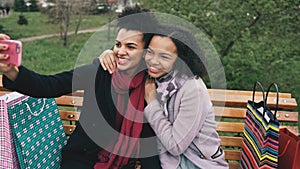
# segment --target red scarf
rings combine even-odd
[[[112,153],[104,150],[98,153],[99,161],[94,165],[94,169],[118,169],[126,165],[130,162],[130,158],[138,158],[140,150],[140,144],[139,140],[142,129],[143,124],[144,98],[144,81],[144,71],[139,72],[136,76],[132,78],[128,75],[117,70],[112,77],[112,84],[117,94],[117,101],[116,124],[117,129],[121,126],[120,134],[117,143],[112,143],[110,147],[113,147]],[[128,104],[126,111],[124,111],[125,105],[125,97],[127,97],[130,89],[130,93]],[[124,114],[122,115],[122,111]]]

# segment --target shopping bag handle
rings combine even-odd
[[[41,107],[39,112],[32,112],[32,111],[28,103],[25,103],[25,104],[28,109],[31,115],[32,113],[33,116],[37,116],[43,112],[45,105],[46,101],[46,98],[43,98],[43,102],[44,102],[42,106],[43,107]]]
[[[291,142],[291,140],[287,140],[289,141],[285,144],[283,151],[280,153],[278,153],[278,157],[280,157],[286,154],[287,149],[289,145]]]
[[[276,115],[278,108],[279,96],[279,92],[278,87],[276,83],[271,83],[273,84],[269,84],[271,85],[269,86],[266,94],[265,103],[267,106],[267,100],[269,92],[272,87],[275,87],[276,91],[276,108],[274,114],[275,118],[276,116]]]
[[[265,98],[265,94],[264,89],[260,82],[258,81],[257,80],[254,84],[253,91],[252,102],[254,103],[255,94],[257,85],[261,88],[262,95],[263,99],[263,104],[264,110],[263,114],[265,111],[266,107]]]

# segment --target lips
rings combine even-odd
[[[123,65],[127,63],[128,61],[128,59],[122,58],[118,58],[118,63],[119,65]]]
[[[159,73],[161,70],[154,67],[149,67],[148,70],[153,73]]]

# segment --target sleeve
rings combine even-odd
[[[162,108],[157,100],[155,100],[148,105],[145,109],[145,115],[160,141],[169,153],[175,156],[182,154],[191,144],[194,139],[199,133],[205,121],[205,119],[212,105],[205,85],[202,80],[188,80],[177,93],[176,100],[173,108],[171,108],[168,110],[179,111],[172,124],[164,113]]]
[[[84,89],[86,85],[91,79],[93,74],[96,74],[98,67],[96,64],[92,64],[88,65],[85,65],[72,70],[62,72],[57,74],[51,75],[42,75],[28,69],[23,66],[19,67],[19,73],[15,81],[11,81],[5,76],[3,76],[3,86],[8,89],[15,91],[34,97],[58,97],[62,95],[70,93],[75,90]]]

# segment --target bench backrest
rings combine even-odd
[[[231,169],[237,169],[240,158],[244,125],[244,119],[246,115],[246,105],[248,100],[252,100],[252,91],[229,90],[209,89],[209,93],[214,106],[217,123],[217,130],[221,139],[221,144],[225,152],[225,158],[229,163]],[[64,123],[64,128],[67,135],[72,134],[76,127],[75,122],[79,120],[80,112],[78,112],[83,102],[83,91],[79,91],[56,98],[56,101],[59,107],[61,117]],[[298,112],[295,111],[297,104],[295,98],[294,99],[290,93],[280,93],[279,106],[279,110],[277,113],[277,117],[280,122],[282,122],[282,126],[287,127],[295,133],[298,134]],[[268,99],[268,107],[274,107],[276,93],[270,93]],[[0,80],[0,96],[10,92],[12,92],[2,87],[2,83]],[[261,94],[262,93],[256,92],[256,97],[259,101],[262,99]]]

